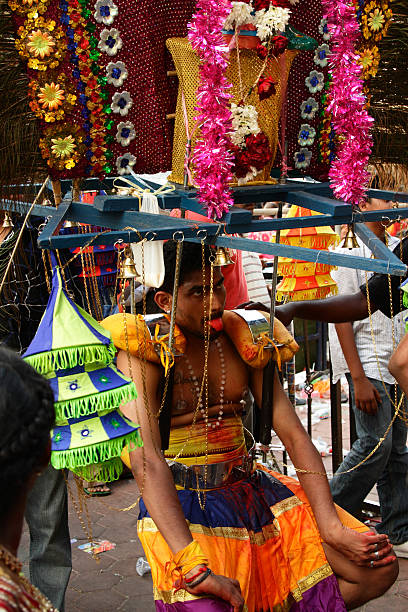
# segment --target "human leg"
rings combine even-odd
[[[72,567],[70,538],[68,524],[67,492],[63,472],[55,469],[50,465],[37,479],[28,497],[25,516],[30,532],[30,580],[36,586],[47,596],[57,609],[62,612],[64,608],[64,598]]]
[[[397,559],[392,564],[381,567],[360,567],[330,546],[323,542],[323,547],[328,561],[337,578],[342,596],[346,604],[347,610],[352,610],[365,604],[365,603],[382,595],[390,588],[397,578],[399,569]]]
[[[407,426],[398,416],[389,435],[392,435],[392,444],[390,457],[378,481],[377,486],[380,502],[382,520],[381,524],[377,527],[377,531],[388,534],[393,545],[408,542],[408,460],[407,437]],[[394,411],[391,405],[388,418],[390,423]]]
[[[380,394],[381,400],[378,411],[375,415],[365,413],[355,408],[354,393],[351,377],[347,376],[350,387],[352,399],[352,405],[356,422],[357,439],[330,482],[330,486],[334,501],[343,508],[355,516],[360,515],[364,499],[379,479],[390,457],[392,444],[392,435],[388,436],[372,456],[363,462],[378,443],[385,431],[390,421],[390,404],[382,384],[375,380],[370,378],[370,382],[375,385]],[[353,468],[360,463],[359,467],[348,473],[343,473]],[[388,392],[391,392],[391,385],[386,385]]]

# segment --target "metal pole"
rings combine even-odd
[[[178,289],[181,263],[182,249],[183,243],[181,239],[177,243],[176,264],[175,268],[174,281],[173,293],[172,300],[171,315],[169,337],[169,346],[171,352],[173,350],[175,321],[177,305]]]
[[[342,461],[342,425],[341,402],[341,389],[340,382],[333,384],[332,369],[330,365],[330,388],[331,410],[331,424],[332,446],[332,468],[334,473],[337,470]]]

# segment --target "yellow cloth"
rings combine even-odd
[[[198,421],[193,427],[190,425],[172,429],[170,434],[169,447],[165,452],[165,457],[171,459],[177,456],[176,460],[186,465],[205,464],[206,447],[208,451],[208,464],[223,462],[244,455],[246,450],[242,421],[239,416],[229,416],[222,419],[219,426],[212,427],[211,423],[216,423],[216,418],[210,420],[207,429],[203,420]]]

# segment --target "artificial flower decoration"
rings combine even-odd
[[[362,68],[358,61],[358,56],[355,51],[357,42],[362,38],[355,10],[355,5],[347,0],[322,0],[323,11],[328,22],[332,38],[330,59],[331,71],[330,99],[326,110],[332,114],[332,123],[338,139],[336,150],[337,157],[330,166],[329,177],[335,197],[353,205],[358,205],[364,200],[369,177],[367,164],[370,157],[373,140],[371,133],[373,118],[368,115],[366,105],[367,100],[364,94],[364,83],[362,77]]]
[[[94,17],[97,22],[106,25],[111,25],[118,14],[118,8],[112,0],[98,0],[95,4],[95,8]]]
[[[37,29],[30,34],[27,39],[27,49],[30,54],[37,58],[43,59],[51,54],[55,47],[55,40],[48,32]]]
[[[366,80],[373,76],[377,75],[380,59],[380,55],[378,47],[375,44],[374,46],[368,47],[358,50],[359,59],[358,61],[362,68],[362,78]]]
[[[324,41],[329,41],[331,37],[331,35],[328,26],[327,19],[323,18],[322,19],[319,25],[319,33],[321,34]]]
[[[381,40],[387,33],[392,15],[392,11],[389,6],[389,3],[385,0],[379,1],[374,0],[368,2],[364,8],[361,19],[363,35],[366,39],[372,39],[377,42]]]
[[[319,107],[319,105],[315,99],[310,96],[307,100],[302,102],[300,106],[300,110],[302,119],[307,119],[309,120],[314,119],[316,113]]]
[[[127,115],[130,109],[133,104],[133,101],[128,91],[124,91],[122,92],[118,92],[113,95],[112,99],[111,108],[113,112],[118,113],[122,116]]]
[[[116,166],[118,174],[121,175],[130,174],[130,169],[135,165],[136,161],[136,157],[130,153],[126,153],[123,155],[118,157],[116,161]]]
[[[64,93],[59,84],[56,84],[52,81],[49,85],[47,82],[44,86],[39,88],[38,99],[43,108],[46,108],[50,110],[55,110],[62,105],[65,98]]]
[[[246,138],[246,144],[245,142],[246,149],[251,165],[255,167],[258,171],[262,170],[269,162],[272,158],[272,152],[269,145],[269,141],[265,133],[261,131],[257,134],[252,134]]]
[[[232,102],[231,106],[232,124],[233,131],[231,134],[231,140],[233,144],[239,147],[244,147],[246,137],[252,134],[258,134],[260,130],[258,123],[258,114],[256,108],[252,105],[238,105]]]
[[[223,29],[228,31],[239,27],[245,24],[254,23],[254,17],[251,13],[252,8],[250,4],[245,2],[231,2],[231,10],[228,16],[223,25]]]
[[[107,82],[112,85],[116,87],[120,87],[128,76],[128,72],[125,65],[121,60],[117,62],[109,62],[106,68]]]
[[[258,37],[263,41],[265,41],[278,32],[284,31],[289,21],[289,17],[291,13],[290,9],[286,8],[276,7],[271,5],[267,10],[265,9],[257,11],[256,16],[256,25]]]
[[[51,141],[53,144],[51,148],[53,153],[55,157],[64,158],[70,156],[74,151],[76,146],[75,141],[72,135],[69,135],[64,137],[52,138]]]
[[[314,128],[308,124],[302,124],[298,136],[298,144],[302,147],[308,146],[313,144],[316,134],[316,132]]]
[[[37,13],[44,14],[47,10],[50,0],[9,0],[8,4],[13,11],[17,11],[18,13],[23,14]]]
[[[256,48],[256,52],[258,57],[262,60],[265,60],[269,53],[269,49],[264,45],[260,43],[259,43]]]
[[[116,28],[112,28],[109,30],[105,28],[100,34],[100,39],[98,44],[98,48],[105,53],[110,56],[116,55],[118,51],[122,48],[123,43],[119,32]]]
[[[312,70],[309,75],[305,80],[306,86],[311,94],[314,94],[323,90],[325,82],[324,74],[315,70]]]
[[[286,49],[288,46],[288,38],[285,36],[279,35],[275,35],[277,36],[272,37],[271,41],[272,49],[272,53],[274,56],[278,56],[282,54]]]
[[[321,45],[315,50],[314,59],[315,64],[320,65],[318,66],[324,67],[327,65],[328,61],[328,57],[330,53],[330,49],[328,45],[324,43],[324,44]]]
[[[312,156],[312,152],[305,148],[301,148],[300,151],[294,153],[295,167],[298,169],[305,169],[310,165],[310,161]]]
[[[125,122],[120,122],[117,127],[116,139],[118,143],[120,143],[123,147],[128,146],[131,141],[136,137],[136,132],[133,123],[129,121]]]
[[[276,93],[276,83],[273,79],[269,77],[265,77],[261,76],[258,81],[257,88],[259,98],[261,101],[267,99]]]

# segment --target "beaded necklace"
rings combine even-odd
[[[226,374],[225,359],[222,348],[222,344],[217,337],[214,342],[218,350],[221,369],[219,402],[220,408],[218,412],[218,416],[216,421],[209,424],[213,429],[220,425],[224,411],[224,395],[226,379]],[[186,353],[185,355],[184,355],[191,380],[193,381],[194,391],[197,401],[200,400],[198,406],[200,411],[204,418],[206,425],[208,425],[208,413],[204,407],[202,399],[202,394],[200,395],[200,385],[191,363]]]

